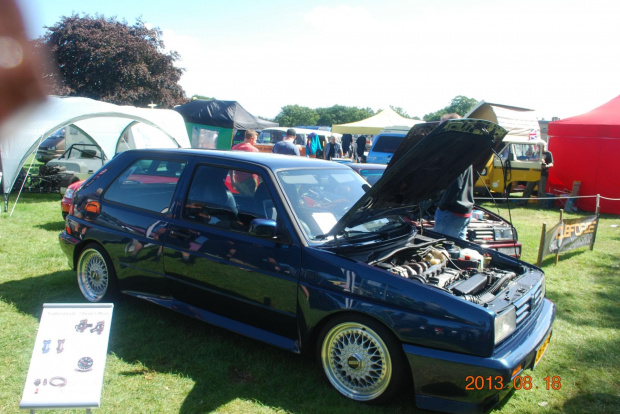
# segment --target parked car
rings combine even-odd
[[[69,185],[77,181],[86,179],[107,162],[107,159],[98,145],[94,144],[80,144],[72,144],[61,156],[48,162],[45,166],[49,168],[56,167],[62,170],[60,178],[60,194],[64,194]]]
[[[85,180],[80,180],[72,183],[68,186],[62,197],[61,202],[61,211],[63,219],[67,219],[66,218],[70,210],[71,205],[74,192],[83,184]]]
[[[388,164],[391,158],[398,148],[400,144],[404,139],[411,128],[404,126],[395,126],[393,127],[389,127],[381,131],[373,140],[367,158],[368,163]]]
[[[64,127],[59,129],[44,140],[41,143],[35,155],[35,159],[40,162],[46,163],[52,159],[60,157],[65,151],[65,141],[66,127]]]
[[[518,234],[514,226],[499,215],[481,206],[475,205],[471,221],[467,230],[467,239],[486,248],[495,250],[517,258],[521,258],[522,245],[518,240]],[[383,164],[357,163],[346,164],[359,174],[372,186],[381,178],[387,166]],[[424,227],[429,228],[434,227],[434,219],[435,207],[431,206],[424,212],[421,223]],[[420,223],[420,217],[414,217],[413,219]]]
[[[506,132],[488,121],[462,120],[447,127],[440,126],[408,153],[372,187],[346,165],[312,158],[232,151],[190,150],[129,150],[117,156],[76,190],[64,230],[59,236],[60,245],[76,273],[78,287],[89,302],[110,301],[119,291],[296,353],[315,354],[327,379],[339,393],[355,401],[386,402],[403,390],[414,393],[419,408],[457,412],[489,409],[510,394],[516,377],[537,365],[550,341],[556,306],[545,298],[545,275],[539,268],[493,250],[416,227],[402,212],[413,210],[420,201],[433,197]],[[230,192],[225,178],[238,173],[251,174],[259,185],[253,194]],[[489,387],[473,387],[469,377],[491,381]],[[441,157],[431,157],[449,142],[452,150]],[[181,164],[180,173],[170,174],[167,164]]]

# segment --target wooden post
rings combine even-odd
[[[546,223],[543,223],[539,247],[537,266],[540,267],[542,263],[544,247],[545,243],[546,229]]]
[[[558,250],[556,254],[555,261],[555,265],[559,264],[558,263],[560,250],[560,246],[558,246]],[[560,209],[560,223],[562,223],[563,219],[563,215],[564,211],[563,209]]]
[[[597,231],[598,233],[598,226],[600,211],[600,207],[598,204],[598,197],[600,196],[597,196],[597,205],[595,215],[596,213],[597,227]],[[589,248],[590,251],[593,251],[593,247],[595,242],[596,234],[596,233],[594,234],[593,234]]]

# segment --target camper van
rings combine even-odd
[[[546,143],[541,139],[537,138],[529,140],[521,139],[514,137],[503,141],[505,145],[502,151],[490,158],[475,185],[476,191],[483,192],[500,193],[506,195],[518,189],[516,186],[530,182],[536,182],[540,180],[541,170],[541,159]]]
[[[484,119],[498,124],[509,131],[503,141],[504,146],[499,152],[490,158],[475,184],[475,190],[479,193],[492,193],[506,195],[517,189],[517,186],[524,185],[529,182],[536,182],[540,180],[542,157],[546,142],[540,138],[540,127],[534,110],[480,101],[464,118]]]

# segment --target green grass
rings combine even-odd
[[[416,411],[412,398],[406,396],[390,405],[377,407],[354,403],[343,398],[328,385],[312,361],[237,335],[142,301],[126,298],[115,304],[100,413],[201,412],[230,413],[407,413]],[[547,296],[557,304],[557,312],[551,344],[537,370],[529,373],[535,388],[517,391],[496,413],[620,413],[620,311],[618,305],[620,294],[620,227],[620,216],[602,216],[594,250],[581,249],[563,254],[557,267],[553,255],[544,259],[543,267],[547,275]],[[58,195],[24,194],[11,218],[7,213],[0,214],[0,413],[19,413],[19,406],[43,304],[53,302],[83,302],[75,280],[58,245],[57,235],[63,228]],[[536,262],[541,223],[556,224],[559,211],[539,210],[533,206],[512,208],[511,214],[524,247],[523,256],[526,261]],[[560,376],[560,390],[545,390],[545,376]],[[508,218],[507,204],[502,204],[499,213]],[[79,413],[85,410],[62,410]]]

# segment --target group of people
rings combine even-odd
[[[346,157],[359,161],[365,160],[366,136],[362,135],[354,141],[351,134],[344,134],[341,142],[339,143],[335,135],[329,136],[329,140],[323,149],[316,133],[311,133],[308,138],[306,146],[306,155],[317,155],[327,160]],[[283,139],[273,145],[272,153],[290,155],[295,155],[300,156],[299,147],[294,143],[297,135],[295,128],[288,128]],[[254,146],[257,136],[256,131],[251,130],[247,130],[244,141],[232,147],[233,150],[258,151]]]
[[[365,161],[366,139],[368,138],[364,135],[362,135],[353,140],[352,134],[343,134],[341,142],[338,142],[336,137],[332,135],[329,140],[329,141],[325,146],[323,153],[323,158],[329,160],[336,158],[349,158],[355,161],[360,162]]]

